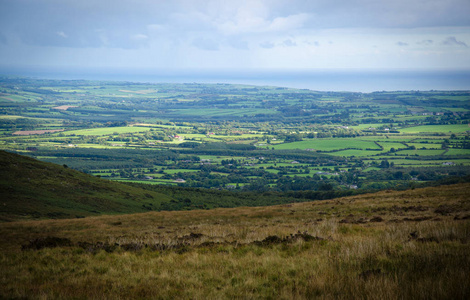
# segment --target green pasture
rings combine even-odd
[[[400,155],[408,155],[413,156],[411,155],[426,156],[436,156],[441,155],[443,154],[445,150],[441,149],[437,149],[423,150],[418,149],[414,150],[401,150],[397,152],[399,156]]]
[[[378,143],[385,149],[383,150],[387,152],[390,151],[392,147],[393,148],[396,150],[407,148],[403,143],[391,142],[387,142],[382,140]]]
[[[349,150],[344,150],[335,152],[327,153],[328,155],[339,156],[343,156],[348,157],[355,156],[359,157],[370,156],[376,155],[382,153],[381,151],[364,150],[348,149]]]
[[[359,139],[369,141],[385,142],[393,142],[402,143],[402,142],[406,143],[413,140],[414,139],[416,139],[416,136],[407,135],[387,134],[379,134],[375,136],[371,135],[372,136],[362,136],[357,139]]]
[[[10,94],[8,95],[0,96],[0,101],[9,102],[25,102],[29,100],[25,97],[18,95],[14,95]]]
[[[434,137],[430,137],[426,138],[423,139],[421,138],[414,139],[409,142],[416,143],[421,143],[438,144],[442,144],[443,141],[444,143],[444,138]]]
[[[356,148],[365,150],[366,148],[375,149],[380,149],[374,142],[370,141],[365,141],[357,139],[351,138],[339,138],[335,139],[318,139],[306,140],[297,142],[287,143],[272,146],[277,150],[290,149],[299,149],[303,150],[310,149],[325,151],[339,150],[349,148]]]
[[[185,141],[198,140],[216,142],[218,137],[216,134],[215,136],[211,135],[208,136],[204,134],[195,134],[183,133],[177,134],[185,139]]]
[[[433,95],[432,98],[437,99],[447,100],[464,101],[470,101],[470,97],[468,96],[463,95],[459,96],[449,95]]]
[[[441,144],[433,143],[406,143],[410,146],[414,146],[417,149],[425,148],[426,149],[441,149]]]
[[[402,133],[429,133],[433,132],[440,133],[462,133],[468,131],[470,131],[470,127],[469,124],[455,124],[453,125],[427,125],[404,128],[398,130]]]
[[[470,109],[455,107],[443,107],[442,109],[452,112],[468,112],[469,110]]]
[[[470,156],[470,149],[448,149],[448,151],[444,154],[447,155],[461,155]]]
[[[349,128],[359,130],[366,130],[370,128],[378,128],[376,127],[384,126],[384,124],[380,123],[372,123],[370,124],[362,124],[351,126],[349,126]]]
[[[95,128],[79,130],[74,130],[62,132],[65,134],[70,135],[98,136],[105,135],[112,135],[115,133],[119,134],[126,133],[132,133],[145,132],[150,131],[150,128],[146,127],[136,126],[123,126],[121,127],[113,127]]]
[[[14,120],[23,118],[27,118],[27,117],[15,115],[0,115],[0,119],[5,119]],[[32,117],[31,119],[33,119]]]
[[[394,136],[391,137],[391,138],[384,134],[379,134],[375,135],[369,135],[358,137],[362,140],[369,141],[375,141],[379,142],[383,141],[390,142],[394,141]]]
[[[78,148],[90,148],[101,149],[105,149],[109,148],[112,149],[116,149],[125,148],[118,146],[114,147],[110,145],[100,144],[95,144],[87,143],[85,144],[73,144]]]

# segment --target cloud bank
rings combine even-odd
[[[0,5],[0,65],[12,64],[35,65],[173,68],[386,68],[441,68],[470,67],[470,54],[468,45],[470,41],[470,0],[399,0],[391,1],[375,0],[314,0],[310,1],[294,0],[211,1],[191,0],[160,1],[148,0],[104,0],[100,1],[42,0],[1,0]]]

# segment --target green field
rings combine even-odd
[[[470,126],[467,124],[461,124],[459,125],[430,125],[420,126],[405,128],[400,129],[400,132],[405,133],[432,133],[430,132],[439,133],[463,133],[469,131],[470,131]]]
[[[133,126],[126,126],[124,127],[117,127],[101,128],[97,128],[81,130],[77,130],[67,131],[66,134],[69,135],[87,135],[94,136],[109,135],[127,133],[132,133],[145,132],[150,130],[151,129],[147,127]]]
[[[0,149],[25,154],[113,180],[126,180],[132,182],[171,184],[177,179],[188,180],[178,185],[190,187],[226,189],[229,184],[237,183],[241,190],[256,191],[286,191],[331,189],[335,191],[348,190],[352,186],[373,182],[384,188],[408,184],[400,180],[420,175],[428,181],[441,180],[443,176],[463,176],[470,172],[459,165],[443,165],[447,160],[462,161],[465,167],[470,159],[470,147],[468,102],[461,99],[470,99],[470,93],[465,91],[438,91],[422,92],[418,97],[413,91],[364,93],[326,92],[259,86],[216,84],[125,83],[97,81],[70,81],[10,78],[0,82],[3,97],[13,96],[31,100],[23,107],[12,101],[3,101],[0,117]],[[17,131],[48,130],[61,130],[61,132],[21,136],[11,134]],[[322,174],[323,179],[312,172],[334,173],[343,170],[337,177]],[[53,109],[65,105],[76,106],[65,110]],[[403,176],[393,176],[397,172],[403,172]],[[454,108],[454,113],[449,113],[448,107]],[[166,171],[161,174],[156,172],[162,169]],[[149,181],[144,177],[156,177]],[[415,170],[424,166],[431,168]],[[296,174],[298,179],[291,181]]]

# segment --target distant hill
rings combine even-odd
[[[118,214],[142,212],[152,210],[160,210],[162,203],[169,202],[171,198],[160,193],[141,189],[116,182],[105,180],[55,164],[40,161],[27,157],[3,151],[0,152],[0,221],[9,221],[21,219],[52,218],[76,218],[95,215],[108,214]]]

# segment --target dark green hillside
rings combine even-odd
[[[0,221],[6,221],[19,219],[40,218],[69,218],[105,214],[112,214],[142,212],[152,210],[160,210],[162,202],[168,202],[170,198],[159,193],[105,180],[70,169],[64,166],[38,161],[34,159],[6,152],[0,150]]]

